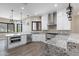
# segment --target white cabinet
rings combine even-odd
[[[22,35],[21,37],[22,41],[21,39],[21,44],[26,44],[27,42],[27,35]]]
[[[0,51],[7,49],[7,39],[5,38],[0,38]]]
[[[7,37],[8,39],[8,49],[20,46],[21,44],[21,37],[19,36],[11,36]]]
[[[67,16],[66,11],[61,11],[57,13],[57,30],[71,30],[71,22],[69,21],[68,20]]]
[[[40,41],[45,42],[46,38],[45,34],[32,34],[32,41]]]
[[[54,12],[53,15],[53,25],[57,25],[57,12]]]
[[[31,23],[30,19],[26,19],[28,20],[23,20],[23,28],[22,26],[23,31],[22,29],[23,33],[25,33],[30,34],[31,32],[31,24],[29,23]]]
[[[32,34],[32,41],[40,41],[40,37],[39,34]]]
[[[48,14],[42,16],[42,21],[41,19],[42,23],[42,30],[48,30]]]
[[[1,38],[0,36],[0,56],[1,56],[7,55],[7,51],[6,53],[7,47],[7,38]]]
[[[27,43],[27,35],[25,34],[21,35],[17,36],[19,35],[13,36],[8,37],[8,49],[18,47],[19,46]],[[11,39],[12,38],[14,39]],[[14,41],[11,41],[12,40]]]

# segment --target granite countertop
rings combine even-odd
[[[57,35],[53,38],[52,38],[46,42],[49,44],[59,47],[66,49],[67,49],[67,41],[69,37],[69,35],[61,35],[59,34]]]
[[[10,36],[14,36],[25,35],[27,33],[8,33],[4,35],[8,37]]]
[[[27,33],[0,33],[0,38],[3,37],[15,36],[21,35],[25,35]]]
[[[25,35],[27,33],[0,33],[0,40],[4,40],[8,37],[17,36],[21,35]]]
[[[79,34],[77,33],[71,33],[67,41],[70,42],[79,43]]]

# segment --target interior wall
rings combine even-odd
[[[75,16],[73,16],[72,23],[72,27],[71,25],[72,29],[72,33],[79,33],[79,15]]]
[[[32,30],[32,21],[41,21],[41,18],[39,16],[35,16],[33,17],[29,17],[24,20],[23,21],[23,32],[29,34],[32,32],[35,32],[33,31]]]

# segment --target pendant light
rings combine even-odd
[[[20,14],[21,18],[21,25],[22,23],[22,10]]]
[[[22,23],[23,17],[23,13],[24,7],[23,8],[22,6],[20,15],[21,17],[21,25]]]
[[[67,10],[66,14],[67,13],[68,20],[71,21],[72,21],[72,7],[70,3],[69,4],[69,5],[66,10]]]
[[[14,10],[12,9],[11,11],[10,22],[13,22],[13,16]]]

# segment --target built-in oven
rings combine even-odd
[[[20,38],[22,37],[17,35],[15,36],[6,37],[8,38],[8,49],[17,47],[21,45],[22,38]]]
[[[10,43],[16,43],[21,41],[21,36],[13,36],[15,37],[10,37]]]
[[[27,34],[27,43],[33,42],[32,41],[32,34]]]

